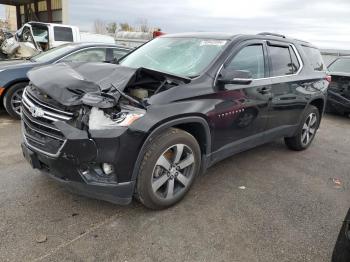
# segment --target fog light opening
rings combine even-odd
[[[107,175],[111,175],[114,171],[113,165],[112,165],[108,163],[103,163],[102,165],[102,169],[105,174]]]

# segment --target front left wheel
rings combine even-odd
[[[9,88],[9,89],[6,93],[3,101],[5,109],[13,118],[20,119],[20,114],[21,114],[20,110],[22,101],[22,97],[24,89],[28,84],[29,83],[24,82],[23,83],[19,83],[15,84]]]
[[[138,199],[147,207],[153,209],[163,209],[171,206],[178,202],[183,198],[190,188],[200,169],[201,157],[200,148],[195,138],[190,134],[182,130],[174,128],[171,128],[157,136],[148,143],[140,168],[137,183],[136,194]]]

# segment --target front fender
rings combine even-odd
[[[161,124],[155,126],[151,128],[150,132],[144,142],[139,153],[133,169],[131,181],[136,180],[141,162],[146,150],[146,145],[151,139],[165,130],[172,127],[176,126],[180,124],[193,123],[197,123],[201,125],[205,130],[206,144],[206,149],[205,155],[209,154],[211,149],[211,135],[209,125],[207,121],[203,117],[197,116],[185,116],[187,117],[182,117],[174,119],[169,120]],[[206,161],[202,161],[202,170],[206,165]]]

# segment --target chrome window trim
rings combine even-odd
[[[233,78],[233,81],[253,81],[253,79],[251,78]]]
[[[294,45],[295,44],[290,43],[286,43],[290,46],[291,46],[296,55],[298,61],[300,66],[297,72],[293,74],[277,76],[273,76],[261,78],[257,78],[252,81],[253,82],[261,80],[265,80],[278,78],[295,76],[299,75],[304,66],[304,64],[298,51]],[[224,65],[228,59],[228,57],[222,64],[216,74],[214,80],[214,85],[216,85],[218,76]],[[246,47],[245,45],[241,50]]]
[[[54,64],[58,63],[65,59],[67,57],[79,52],[84,51],[91,49],[117,49],[124,50],[130,52],[131,50],[126,49],[128,48],[123,48],[108,46],[97,46],[93,47],[87,47],[77,50],[74,51],[62,57],[54,62],[52,63]],[[107,53],[104,54],[107,55]]]

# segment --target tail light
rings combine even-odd
[[[331,75],[327,75],[325,78],[325,80],[329,82],[330,83],[332,79]]]

